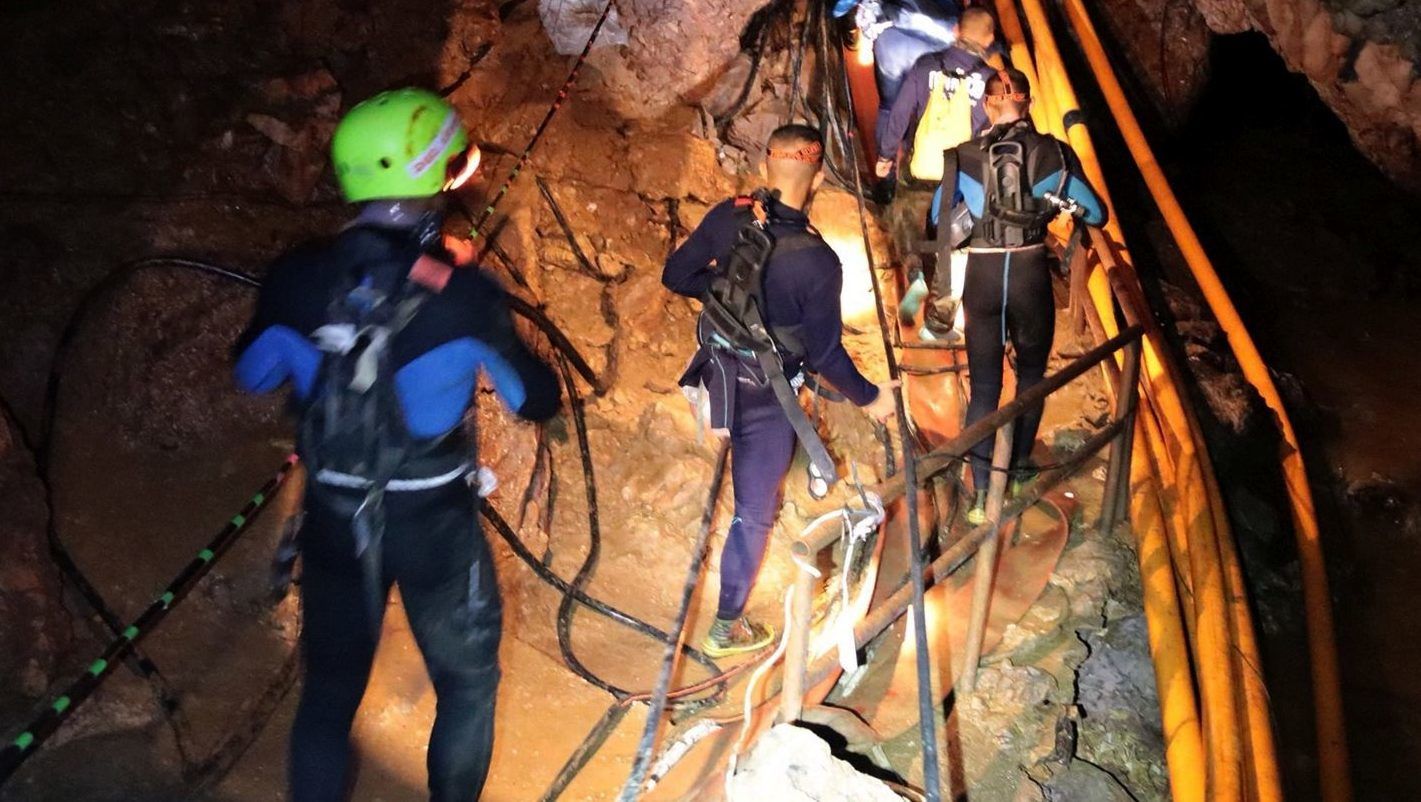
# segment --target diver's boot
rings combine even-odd
[[[761,650],[774,642],[775,632],[773,628],[749,621],[745,616],[732,619],[716,618],[702,644],[702,649],[711,659]]]
[[[1010,494],[1013,498],[1018,497],[1032,484],[1041,472],[1034,464],[1028,463],[1013,470],[1009,490]]]
[[[961,344],[964,340],[963,335],[954,328],[943,329],[933,326],[930,321],[919,328],[919,339],[923,342],[935,342],[953,346]]]
[[[966,513],[965,519],[968,524],[974,527],[986,522],[986,515],[987,491],[977,491],[972,505]]]
[[[899,313],[900,321],[911,325],[928,294],[928,286],[921,270],[917,270],[912,273],[910,282],[899,306]]]

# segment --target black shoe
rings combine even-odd
[[[891,204],[896,194],[897,180],[897,176],[891,173],[888,177],[877,180],[872,188],[871,199],[876,203],[880,205],[885,205]]]

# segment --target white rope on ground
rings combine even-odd
[[[736,771],[739,756],[745,745],[753,714],[755,689],[759,681],[775,663],[779,661],[786,651],[788,640],[788,631],[792,623],[792,605],[794,591],[792,586],[786,591],[784,604],[785,614],[785,627],[775,651],[765,662],[754,671],[748,680],[745,693],[739,734],[729,759],[725,776],[726,789],[729,794],[730,782]],[[817,575],[818,571],[808,568]]]

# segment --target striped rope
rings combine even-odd
[[[22,732],[0,754],[0,785],[8,780],[28,757],[71,716],[76,709],[96,690],[114,669],[200,581],[217,561],[252,524],[287,480],[299,459],[293,453],[283,463],[277,472],[191,561],[137,619],[123,629],[98,658]]]
[[[482,236],[483,228],[528,162],[534,149],[544,134],[550,123],[569,95],[570,89],[575,82],[584,63],[599,35],[613,7],[613,3],[608,0],[592,30],[587,41],[550,107],[522,152],[513,169],[500,188],[492,197],[471,230],[471,238],[476,240]]]

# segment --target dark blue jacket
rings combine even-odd
[[[1103,225],[1108,218],[1108,211],[1082,171],[1078,158],[1071,147],[1049,135],[1038,132],[1027,119],[995,126],[973,140],[957,148],[959,169],[952,206],[965,201],[974,221],[981,221],[985,206],[985,166],[989,144],[1007,136],[1021,139],[1025,144],[1028,155],[1027,162],[1032,171],[1028,177],[1034,197],[1040,198],[1061,188],[1061,195],[1078,203],[1083,210],[1082,223],[1093,226]],[[942,192],[941,184],[934,193],[930,215],[931,222],[935,225],[939,216]],[[1062,188],[1063,172],[1066,180]]]
[[[525,419],[545,420],[557,413],[560,392],[555,374],[526,348],[514,330],[502,289],[478,268],[451,268],[443,289],[429,298],[391,344],[396,390],[410,434],[419,439],[440,437],[459,426],[467,409],[473,405],[479,371],[485,371],[508,408]],[[393,264],[395,280],[404,281],[421,252],[413,238],[405,231],[357,226],[331,238],[300,245],[277,260],[264,280],[254,317],[237,344],[236,381],[245,391],[268,393],[291,381],[298,407],[311,401],[323,355],[310,336],[327,322],[329,304],[344,285],[354,263]]]
[[[935,83],[941,86],[940,81],[956,82],[949,91],[966,91],[972,102],[972,131],[974,136],[986,130],[988,123],[981,99],[985,91],[986,79],[992,71],[980,54],[958,44],[939,52],[930,53],[920,58],[905,77],[884,126],[878,132],[878,152],[881,159],[894,159],[905,138],[911,141]],[[935,81],[932,73],[937,73],[941,76]]]
[[[870,404],[877,397],[878,389],[860,373],[842,344],[840,298],[843,280],[841,263],[832,249],[821,241],[817,246],[796,249],[782,255],[772,254],[764,272],[765,322],[773,328],[797,328],[803,351],[803,363],[859,406]],[[750,218],[747,207],[732,198],[712,208],[698,227],[667,260],[661,280],[667,288],[681,295],[698,299],[704,297],[716,272],[715,264],[724,261],[732,249],[738,231]],[[812,229],[803,213],[775,201],[772,211],[772,231]],[[800,367],[796,361],[786,361],[786,375],[793,376]],[[693,382],[698,368],[695,361],[683,382]],[[714,392],[711,381],[705,385]]]

